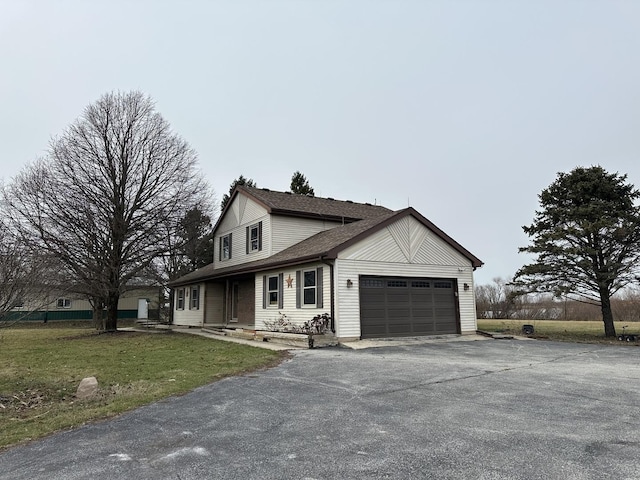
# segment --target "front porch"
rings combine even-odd
[[[225,328],[253,330],[255,323],[255,280],[254,275],[244,275],[207,283],[206,288],[206,308],[202,328],[215,330]]]

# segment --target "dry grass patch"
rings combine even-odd
[[[282,354],[263,349],[179,333],[151,333],[121,332],[114,334],[98,334],[89,326],[38,325],[25,328],[0,329],[0,432],[0,448],[20,442],[41,437],[57,430],[73,427],[92,420],[108,417],[171,395],[181,394],[221,378],[277,364],[282,358]],[[74,397],[79,381],[88,376],[96,376],[100,386],[99,396],[91,400],[79,401]]]
[[[572,321],[550,320],[509,320],[487,319],[478,319],[478,330],[495,332],[513,335],[522,335],[522,326],[526,324],[535,326],[533,338],[572,342],[594,343],[628,345],[638,345],[638,342],[620,342],[616,339],[606,338],[604,334],[604,326],[602,321]],[[623,325],[628,325],[627,333],[640,334],[640,323],[615,322],[616,333],[621,334]]]

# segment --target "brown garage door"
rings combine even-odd
[[[449,279],[388,277],[361,276],[360,281],[360,302],[361,338],[447,334],[459,333],[454,280]]]

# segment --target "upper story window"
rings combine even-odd
[[[232,234],[230,233],[220,238],[219,251],[219,260],[229,260],[232,256]]]
[[[246,254],[262,250],[262,222],[259,222],[250,226],[246,227]]]

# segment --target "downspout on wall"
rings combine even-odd
[[[321,255],[320,260],[321,262],[329,266],[330,270],[330,319],[330,326],[331,332],[335,335],[336,332],[335,327],[335,321],[334,317],[335,313],[335,299],[334,276],[334,263],[327,260],[325,260]]]

